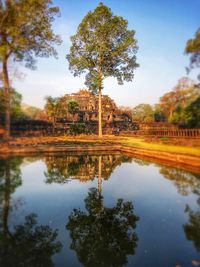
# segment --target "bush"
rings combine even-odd
[[[86,130],[86,126],[83,124],[79,123],[77,124],[71,124],[70,127],[70,134],[74,134],[75,135],[84,133],[88,132]]]
[[[160,140],[161,141],[164,143],[166,143],[170,140],[169,139],[168,137],[161,137]]]

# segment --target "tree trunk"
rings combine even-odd
[[[169,116],[168,120],[171,124],[171,121],[173,113],[173,109],[171,107],[169,111]]]
[[[8,73],[7,66],[7,58],[4,58],[3,61],[3,82],[4,86],[5,102],[5,134],[4,136],[5,140],[8,140],[10,136],[10,89]]]
[[[99,101],[98,114],[98,135],[101,139],[102,135],[102,97],[101,86],[99,89],[99,99],[98,103]]]
[[[53,137],[55,134],[55,121],[56,121],[55,117],[53,117]]]
[[[10,200],[10,164],[9,159],[6,163],[5,170],[5,193],[3,203],[3,232],[5,236],[6,237],[8,233],[8,218],[9,214]]]
[[[102,190],[101,184],[102,180],[101,182],[102,170],[102,156],[99,156],[98,161],[98,191],[100,195]]]

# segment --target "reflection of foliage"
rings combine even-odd
[[[79,156],[73,155],[71,156],[50,156],[45,158],[45,162],[47,167],[47,171],[45,173],[46,179],[47,177],[46,183],[52,183],[54,182],[59,183],[66,183],[70,179],[78,179],[82,182],[93,180],[98,174],[98,167],[99,169],[98,161],[100,156],[85,155]],[[128,162],[132,160],[126,156],[114,155],[105,155],[100,157],[102,158],[101,162],[102,172],[101,177],[108,180],[112,172],[115,168],[123,162]]]
[[[177,188],[179,193],[182,195],[189,195],[191,192],[197,195],[198,199],[197,198],[197,203],[200,204],[200,177],[198,174],[194,174],[187,172],[183,170],[170,167],[163,167],[160,169],[160,173],[166,178],[172,180]],[[189,223],[188,223],[183,226],[185,233],[186,236],[188,240],[192,240],[197,250],[200,251],[200,212],[195,212],[187,205],[185,211],[189,218]]]
[[[53,231],[49,226],[38,226],[37,223],[35,214],[31,214],[25,217],[25,223],[22,225],[18,225],[14,226],[14,230],[7,235],[0,235],[0,266],[5,267],[19,267],[23,266],[32,267],[49,267],[53,266],[51,258],[52,255],[59,252],[61,248],[61,243],[55,241],[57,236],[57,231]]]
[[[10,205],[10,199],[11,195],[15,190],[18,186],[20,186],[22,182],[21,179],[21,173],[20,166],[22,162],[22,158],[18,158],[14,157],[16,158],[0,159],[0,219],[2,219],[4,227],[7,227],[7,222],[9,213]],[[1,227],[1,222],[0,225]]]
[[[141,166],[148,166],[151,164],[147,161],[142,159],[136,158],[133,159],[134,163],[135,163]]]
[[[200,212],[195,212],[191,210],[189,206],[187,206],[186,209],[186,213],[188,214],[189,218],[189,223],[184,225],[184,229],[186,236],[188,240],[192,240],[198,252],[199,250],[200,252]]]
[[[198,192],[200,189],[200,175],[187,172],[181,169],[171,167],[163,166],[162,166],[160,170],[160,173],[166,178],[173,181],[178,190],[178,192],[182,195],[188,195],[190,191],[191,192]]]
[[[140,219],[133,213],[133,206],[131,202],[125,202],[121,199],[118,199],[116,206],[109,208],[103,206],[103,198],[95,188],[91,188],[85,202],[86,212],[84,212],[79,209],[74,209],[70,216],[66,227],[70,231],[71,239],[72,237],[71,249],[75,250],[80,261],[85,266],[111,266],[115,267],[124,266],[127,262],[127,255],[134,254],[138,239],[134,230],[136,227],[136,221]]]
[[[9,175],[10,182],[9,187],[10,185],[10,193],[13,193],[17,187],[21,185],[21,173],[20,166],[22,162],[22,158],[18,158],[14,157],[16,158],[2,159],[0,159],[0,194],[5,191],[5,187],[6,185],[5,181],[6,179],[6,175]]]

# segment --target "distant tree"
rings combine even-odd
[[[187,77],[182,77],[184,78],[179,79],[177,85],[170,91],[165,94],[161,97],[160,96],[159,106],[161,111],[165,116],[169,122],[174,122],[178,123],[184,121],[184,109],[194,101],[200,95],[200,91],[199,89],[192,80]]]
[[[71,115],[72,113],[73,119],[73,125],[74,123],[74,117],[79,111],[79,107],[78,103],[74,100],[73,100],[69,101],[69,102],[67,106],[68,107],[68,111]]]
[[[24,114],[21,108],[21,104],[22,98],[21,94],[20,94],[13,88],[11,88],[10,91],[10,98],[11,108],[10,112],[11,116],[11,120],[15,121],[13,120],[24,118],[25,115]],[[0,88],[0,122],[3,123],[4,123],[5,119],[6,105],[4,90],[3,88]]]
[[[98,92],[99,98],[98,118],[99,124],[99,137],[102,137],[102,106],[101,102],[102,98],[103,80],[108,77],[116,77],[119,84],[123,84],[123,81],[132,81],[135,68],[139,66],[136,62],[137,43],[135,37],[135,31],[127,29],[128,22],[120,16],[114,16],[109,8],[102,3],[100,3],[95,9],[94,11],[90,11],[82,20],[78,27],[77,33],[71,37],[72,45],[70,49],[70,53],[66,56],[69,62],[69,67],[76,77],[77,76],[87,71],[85,83],[94,94]]]
[[[29,119],[39,119],[41,117],[42,111],[41,109],[36,107],[23,104],[22,103],[21,107],[23,111],[25,117]]]
[[[200,90],[195,86],[195,82],[189,78],[187,77],[181,77],[183,78],[179,79],[177,85],[174,87],[173,92],[175,92],[176,98],[176,106],[179,106],[184,109],[184,108],[198,97],[200,93]]]
[[[153,106],[154,114],[154,118],[155,122],[164,122],[166,121],[166,117],[163,111],[163,109],[160,104],[161,103],[158,103]]]
[[[58,116],[58,108],[59,110],[58,102],[58,98],[54,98],[50,96],[47,96],[46,98],[46,102],[44,108],[45,112],[51,121],[52,121],[53,125],[53,131],[54,131],[56,120]]]
[[[163,113],[164,113],[168,121],[171,121],[173,112],[175,109],[177,104],[177,100],[175,92],[171,91],[169,92],[168,92],[161,97],[160,98],[159,104]]]
[[[193,39],[189,39],[187,42],[185,50],[185,53],[190,55],[190,64],[189,68],[187,68],[188,71],[196,67],[200,67],[200,27],[196,32],[195,37]],[[199,74],[199,78],[200,80],[200,76]]]
[[[60,10],[56,7],[52,7],[52,0],[17,0],[19,1],[12,0],[6,1],[0,0],[0,60],[2,63],[3,85],[5,94],[6,111],[5,118],[5,138],[9,138],[10,132],[10,87],[8,67],[8,60],[23,61],[27,62],[26,63],[25,67],[34,68],[35,64],[34,56],[39,57],[46,57],[57,54],[52,44],[60,44],[60,38],[54,34],[51,27],[55,16]]]
[[[189,105],[185,110],[186,125],[190,128],[200,128],[200,95],[196,100]]]
[[[147,123],[155,121],[154,120],[154,116],[153,107],[152,109],[151,105],[147,104],[141,104],[137,105],[137,106],[133,108],[132,113],[132,117],[133,121],[143,122]]]

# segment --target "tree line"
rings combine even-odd
[[[140,104],[132,109],[132,115],[133,121],[138,122],[150,123],[155,122],[167,122],[175,124],[182,127],[196,128],[200,127],[200,88],[199,84],[195,84],[195,82],[188,77],[184,77],[179,79],[176,85],[171,90],[160,97],[159,102],[154,105],[146,104]]]
[[[72,44],[69,51],[66,56],[69,64],[69,68],[75,77],[85,73],[85,83],[91,92],[99,95],[98,113],[99,137],[102,137],[102,98],[103,82],[107,77],[115,77],[120,84],[134,80],[134,71],[139,66],[136,60],[136,56],[138,48],[137,41],[135,37],[135,30],[128,29],[128,21],[121,17],[113,14],[110,8],[99,2],[97,7],[92,11],[88,12],[79,25],[75,34],[71,38]],[[12,96],[13,95],[10,83],[10,71],[8,67],[8,62],[24,62],[26,67],[33,69],[36,67],[36,58],[41,57],[58,56],[54,46],[61,44],[61,37],[55,34],[52,28],[52,24],[56,16],[59,15],[59,8],[53,5],[53,0],[8,0],[6,1],[0,0],[0,79],[3,83],[5,128],[5,139],[8,139],[10,135],[10,121],[13,107]],[[187,107],[182,105],[172,104],[166,104],[167,100],[173,98],[177,91],[173,90],[170,94],[161,98],[159,107],[163,107],[161,103],[165,103],[163,106],[172,105],[169,115],[165,114],[167,120],[180,120],[185,112],[193,113],[198,107],[199,100],[191,106],[186,100]],[[200,29],[198,29],[194,38],[189,40],[186,45],[185,53],[190,55],[190,64],[187,70],[191,71],[192,68],[200,66]],[[167,113],[161,109],[161,114]]]

